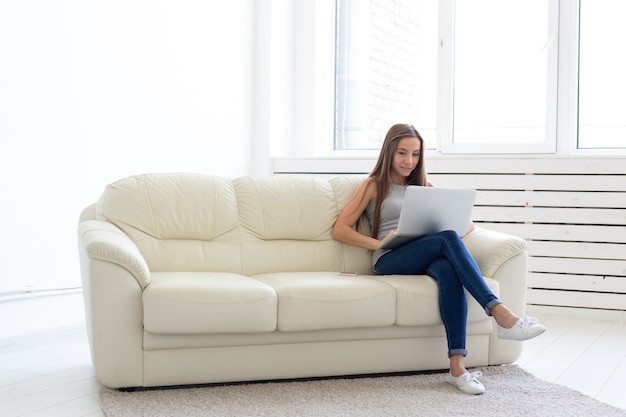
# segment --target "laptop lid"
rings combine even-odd
[[[476,190],[472,189],[417,186],[408,186],[406,190],[396,232],[380,243],[378,249],[392,249],[416,238],[446,230],[455,230],[461,237],[466,234],[471,220],[473,208],[476,196]]]

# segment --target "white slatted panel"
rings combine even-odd
[[[428,166],[431,181],[440,186],[476,188],[478,193],[474,216],[475,222],[484,227],[523,237],[529,242],[529,278],[528,303],[533,304],[621,310],[626,310],[626,158],[539,158],[535,157],[503,158],[442,157],[429,159]],[[328,159],[290,159],[275,160],[275,173],[324,173],[337,174],[369,172],[374,163],[372,158]]]
[[[528,300],[530,304],[626,310],[626,161],[615,159],[553,159],[514,159],[494,164],[489,158],[480,161],[490,168],[483,174],[476,160],[465,159],[462,164],[448,160],[439,160],[429,166],[432,181],[442,186],[459,186],[479,189],[475,211],[475,221],[485,227],[521,236],[529,241],[529,279]],[[470,171],[462,166],[475,166]]]

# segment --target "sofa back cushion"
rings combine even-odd
[[[217,270],[236,273],[240,272],[239,225],[236,194],[230,181],[222,178],[197,174],[145,174],[125,178],[107,186],[96,206],[96,218],[116,225],[135,243],[144,257],[151,271],[198,271]]]
[[[354,177],[338,177],[330,180],[321,178],[289,176],[260,177],[243,177],[230,180],[209,175],[182,174],[144,174],[123,179],[107,186],[96,206],[96,217],[116,225],[134,241],[152,272],[226,272],[250,275],[279,272],[318,271],[344,271],[370,273],[369,252],[332,240],[331,232],[338,213],[351,197],[362,178]]]
[[[240,219],[244,237],[242,237],[242,272],[247,275],[296,271],[342,271],[346,266],[343,244],[332,239],[331,232],[339,211],[335,190],[327,179],[309,177],[287,176],[275,176],[273,177],[244,177],[233,180],[239,203]]]
[[[285,240],[308,241],[323,241],[331,238],[331,231],[337,215],[337,206],[333,188],[326,180],[309,177],[243,177],[232,180],[234,185],[239,203],[239,215],[242,227],[248,231],[254,238],[265,241]]]

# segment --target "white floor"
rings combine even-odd
[[[91,367],[80,294],[54,298],[32,308],[35,301],[14,301],[0,304],[0,416],[44,416],[49,417],[104,416],[98,404],[98,391],[100,386]],[[626,409],[626,398],[624,388],[626,384],[626,326],[625,313],[609,313],[584,310],[529,307],[529,313],[537,315],[549,330],[536,340],[525,342],[524,353],[518,362],[520,366],[542,379],[571,387],[601,401]],[[47,318],[52,318],[50,323],[35,330],[34,321],[45,323]],[[485,380],[488,389],[490,383]]]

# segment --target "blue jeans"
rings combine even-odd
[[[448,356],[455,355],[467,356],[466,343],[467,301],[464,289],[468,291],[485,310],[488,316],[494,306],[502,303],[493,293],[486,284],[476,263],[455,231],[445,231],[422,237],[386,253],[379,258],[374,267],[375,272],[379,275],[416,275],[427,274],[437,282],[439,289],[439,303],[440,313],[446,332],[448,344]]]

